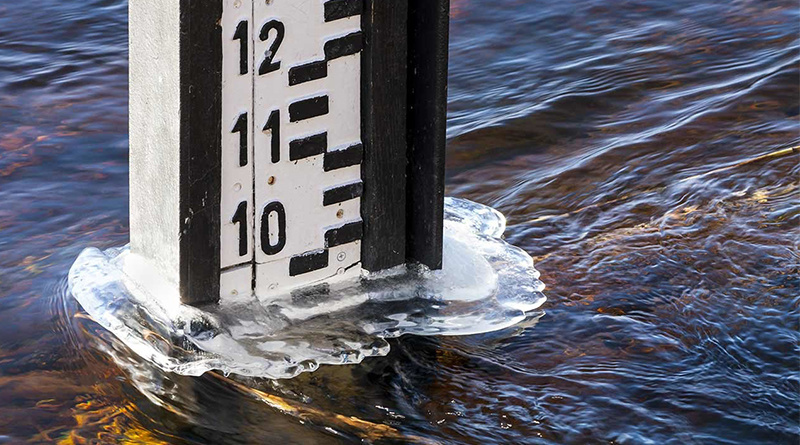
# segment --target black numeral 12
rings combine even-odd
[[[280,61],[274,62],[273,61],[283,41],[285,33],[285,27],[283,23],[277,20],[272,20],[263,26],[260,33],[260,38],[263,43],[269,39],[270,31],[274,30],[277,31],[277,35],[274,41],[271,45],[269,49],[265,54],[265,58],[261,64],[259,70],[259,74],[262,75],[278,70],[281,65]]]
[[[243,75],[249,73],[249,65],[248,42],[249,40],[248,23],[246,20],[240,22],[233,37],[233,40],[240,40],[240,74]]]

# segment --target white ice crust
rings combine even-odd
[[[324,284],[277,298],[261,299],[253,295],[244,295],[200,308],[180,304],[175,290],[143,259],[131,254],[127,246],[103,251],[93,248],[84,249],[70,270],[69,283],[71,293],[92,318],[115,335],[133,351],[166,371],[195,376],[213,370],[253,377],[288,378],[313,370],[324,364],[334,365],[360,363],[365,357],[386,355],[389,351],[387,339],[405,334],[426,335],[469,335],[501,330],[523,321],[545,302],[544,286],[529,254],[501,240],[506,225],[504,216],[492,208],[462,199],[446,198],[445,214],[444,255],[442,271],[431,271],[421,266],[409,266],[374,274],[364,274],[360,279]]]

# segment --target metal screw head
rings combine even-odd
[[[344,211],[343,209],[339,209],[336,214],[337,218],[341,219],[342,218],[344,217]]]
[[[270,176],[267,181],[267,182],[269,185],[273,185],[274,184],[276,179],[275,178],[274,176]]]
[[[337,256],[337,260],[341,262],[342,260],[343,262],[346,258],[346,253],[344,252],[340,252]]]

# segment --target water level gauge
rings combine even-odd
[[[221,213],[227,217],[222,222],[221,245],[222,295],[239,292],[243,283],[249,288],[254,280],[257,295],[271,295],[304,284],[346,274],[360,273],[360,242],[364,232],[361,214],[363,144],[361,140],[361,53],[364,41],[361,25],[363,1],[309,2],[232,0],[224,2],[222,28],[224,41],[222,97],[223,113],[222,182]]]
[[[161,0],[142,0],[131,4],[131,235],[133,252],[151,259],[179,288],[184,302],[201,303],[253,292],[264,299],[338,277],[347,278],[417,260],[437,269],[441,263],[448,2],[439,0],[207,0],[163,7]]]

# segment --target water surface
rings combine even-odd
[[[287,382],[223,377],[211,372],[198,379],[163,373],[143,361],[85,315],[66,291],[67,270],[84,247],[110,248],[127,244],[127,2],[116,0],[0,2],[0,441],[42,443],[351,443],[363,440],[379,443],[797,443],[799,437],[800,203],[799,178],[800,9],[795,1],[567,0],[556,2],[513,0],[452,0],[452,25],[447,194],[495,206],[509,218],[506,239],[530,253],[548,286],[545,314],[515,328],[478,336],[434,338],[407,336],[391,341],[391,354],[348,367],[325,367]]]

